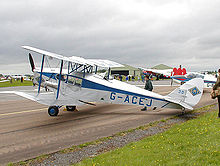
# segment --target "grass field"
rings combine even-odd
[[[102,154],[93,158],[87,159],[77,164],[78,165],[117,165],[138,165],[136,166],[145,165],[220,165],[220,119],[217,119],[217,112],[211,112],[205,114],[198,118],[174,126],[170,129],[163,133],[148,137],[140,141],[128,144],[127,146]]]
[[[7,87],[22,86],[32,86],[33,85],[32,81],[28,81],[24,80],[24,81],[22,84],[20,80],[18,81],[13,80],[11,84],[8,80],[8,82],[0,82],[0,87]]]

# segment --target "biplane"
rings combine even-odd
[[[193,109],[193,106],[199,102],[203,92],[203,80],[199,78],[194,79],[177,88],[169,94],[165,96],[152,92],[143,89],[112,78],[110,72],[112,67],[122,67],[123,65],[109,60],[93,59],[85,59],[77,56],[67,57],[46,51],[28,46],[21,46],[25,49],[29,51],[29,59],[34,76],[33,83],[38,85],[38,91],[29,93],[25,92],[15,92],[16,94],[35,101],[49,106],[48,113],[51,116],[57,116],[61,107],[66,107],[67,111],[74,111],[77,106],[85,104],[94,106],[98,103],[104,102],[105,103],[126,104],[151,107],[152,109],[161,108],[182,108]],[[36,67],[32,55],[33,53],[42,55],[40,67]],[[49,67],[45,67],[45,63],[55,58],[58,62],[59,66],[55,68]],[[99,72],[99,70],[105,68],[105,74]]]

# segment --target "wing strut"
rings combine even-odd
[[[40,89],[42,80],[42,75],[44,62],[45,55],[43,55],[42,60],[41,68],[40,77],[38,91],[38,95],[40,93]]]
[[[111,70],[109,66],[108,73],[107,79],[108,78],[109,80]]]
[[[62,72],[63,64],[63,60],[61,60],[61,62],[60,71],[58,84],[57,93],[56,99],[58,99],[60,87],[61,76]]]
[[[86,65],[84,65],[83,72],[83,78],[85,78],[85,74],[86,70],[85,72],[86,68]]]
[[[97,70],[98,66],[96,64],[95,66],[95,74],[97,74]]]
[[[68,75],[67,73],[66,83],[68,83],[68,77],[70,73],[69,71],[70,67],[70,62],[68,62]]]

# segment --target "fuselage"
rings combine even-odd
[[[163,96],[153,92],[148,91],[130,84],[113,79],[107,79],[99,74],[95,74],[91,73],[87,74],[83,77],[83,73],[75,73],[71,75],[66,74],[64,69],[62,76],[60,91],[61,92],[58,100],[53,100],[56,101],[58,105],[61,100],[63,105],[81,105],[81,101],[89,103],[90,102],[102,102],[120,104],[126,104],[143,106],[152,107],[158,107],[160,108],[168,105],[170,102],[166,100]],[[56,93],[57,89],[56,83],[58,79],[58,74],[46,68],[43,72],[43,80],[41,85],[46,87],[52,90]],[[44,99],[42,104],[46,104]],[[51,103],[47,103],[47,105],[51,105]],[[38,71],[34,73],[38,73],[38,77],[39,75]]]

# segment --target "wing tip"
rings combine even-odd
[[[22,48],[26,49],[30,49],[32,47],[24,45],[20,47],[22,47]]]

